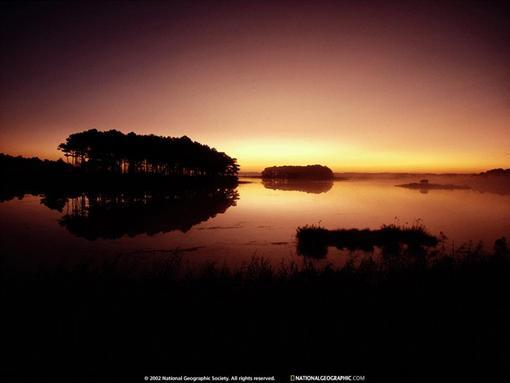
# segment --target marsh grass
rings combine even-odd
[[[451,254],[436,249],[428,257],[403,255],[376,260],[367,257],[358,265],[350,261],[342,268],[303,257],[300,263],[286,262],[275,264],[258,257],[237,268],[211,263],[189,268],[182,252],[122,257],[101,261],[91,257],[72,267],[41,267],[31,272],[5,274],[2,280],[2,320],[3,376],[21,381],[139,381],[146,375],[207,374],[280,374],[283,380],[290,374],[362,374],[370,381],[433,381],[436,376],[455,381],[504,381],[508,370],[508,266],[510,255],[506,240],[500,239],[490,250],[468,245]]]
[[[317,258],[322,258],[326,256],[330,245],[339,249],[373,251],[375,246],[382,249],[385,254],[398,254],[403,250],[409,250],[408,255],[413,255],[424,254],[424,248],[436,247],[440,242],[439,238],[428,233],[424,225],[419,220],[411,225],[400,225],[395,223],[388,225],[382,225],[380,229],[375,230],[367,229],[343,229],[329,230],[319,225],[307,225],[297,228],[296,235],[298,243],[298,253],[302,255]]]

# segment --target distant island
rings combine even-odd
[[[510,168],[508,169],[499,168],[495,169],[492,169],[478,174],[479,176],[492,177],[510,177]]]
[[[488,170],[484,172],[473,174],[427,174],[427,177],[418,182],[394,185],[396,186],[416,190],[425,193],[432,190],[462,190],[469,189],[480,192],[487,192],[505,195],[510,194],[510,169],[504,169],[500,168]],[[412,174],[406,174],[404,178],[412,177]],[[421,174],[422,178],[425,174]]]
[[[334,175],[331,169],[325,166],[319,165],[309,165],[305,166],[274,166],[265,168],[262,173],[262,178],[271,179],[303,179],[326,180],[330,180],[334,178]]]
[[[400,187],[412,189],[427,190],[461,190],[470,189],[470,187],[466,185],[445,184],[441,184],[429,183],[428,179],[423,179],[418,183],[413,183],[394,185]]]

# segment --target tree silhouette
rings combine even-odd
[[[58,147],[64,154],[67,161],[87,171],[123,174],[145,174],[171,176],[236,176],[239,170],[237,160],[206,145],[193,141],[187,136],[179,137],[165,137],[153,135],[138,135],[132,132],[127,135],[116,130],[102,131],[93,129],[72,134],[67,138],[65,143],[61,143]]]

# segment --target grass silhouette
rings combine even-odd
[[[383,225],[379,230],[361,229],[345,229],[329,230],[318,225],[308,225],[297,228],[296,235],[298,242],[298,252],[303,255],[318,258],[326,257],[328,246],[334,246],[340,249],[372,251],[376,246],[382,249],[387,253],[399,253],[402,245],[411,250],[410,254],[414,254],[423,253],[423,247],[435,247],[439,242],[438,238],[428,233],[423,225],[419,222],[409,226],[403,226],[395,224]]]
[[[490,252],[475,246],[464,246],[453,254],[428,251],[427,257],[402,255],[376,261],[369,257],[356,266],[350,261],[341,269],[302,257],[301,263],[285,263],[276,266],[265,259],[255,258],[241,267],[231,268],[211,263],[191,268],[186,266],[182,252],[169,252],[158,256],[143,254],[102,259],[96,255],[71,268],[42,266],[30,272],[5,274],[2,279],[2,346],[5,351],[1,371],[5,377],[15,377],[20,381],[49,379],[70,381],[117,381],[122,378],[140,380],[146,375],[205,374],[278,374],[286,380],[289,374],[365,374],[368,381],[430,381],[438,376],[456,381],[504,381],[508,370],[508,267],[510,256],[506,239],[501,238]]]

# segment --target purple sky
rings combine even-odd
[[[267,165],[322,163],[336,170],[471,171],[510,166],[510,20],[505,2],[425,1],[385,2],[353,1],[184,1],[180,2],[56,3],[2,3],[0,121],[0,152],[58,158],[57,146],[69,133],[92,128],[176,136],[187,135],[237,157],[244,171],[259,170]]]

